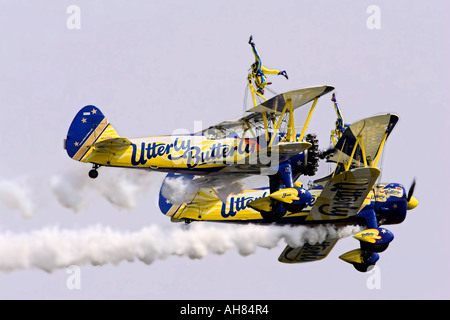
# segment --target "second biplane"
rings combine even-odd
[[[176,182],[187,184],[196,177],[186,175],[168,174],[161,188],[159,204],[162,212],[171,217],[172,221],[213,221],[243,223],[274,223],[280,225],[302,225],[313,226],[330,224],[335,226],[350,225],[359,225],[365,229],[353,236],[360,241],[360,247],[340,256],[341,259],[354,265],[357,270],[364,272],[370,269],[380,257],[378,253],[385,250],[394,237],[392,233],[381,225],[402,223],[408,211],[418,206],[418,200],[413,196],[415,181],[407,191],[400,183],[376,183],[381,171],[377,166],[384,144],[398,120],[398,116],[394,114],[384,114],[363,119],[350,125],[342,132],[336,130],[340,137],[334,146],[333,154],[328,156],[328,162],[336,162],[335,170],[328,176],[318,180],[307,190],[299,185],[287,188],[283,184],[278,192],[273,192],[272,188],[266,187],[243,191],[229,196],[225,201],[221,200],[214,188],[205,186],[197,189],[189,189],[185,199],[179,203],[172,201],[173,197],[165,192],[167,185]],[[320,244],[309,244],[296,248],[286,247],[278,260],[287,263],[297,263],[320,260],[326,257],[339,239],[328,239]]]

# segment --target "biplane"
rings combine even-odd
[[[74,118],[68,132],[65,142],[65,148],[69,156],[75,160],[93,164],[88,176],[95,179],[98,175],[98,169],[103,166],[129,168],[192,175],[196,176],[195,183],[200,186],[220,187],[226,181],[236,181],[252,175],[265,175],[269,176],[273,198],[284,196],[279,191],[283,185],[293,199],[297,193],[293,183],[300,174],[313,175],[317,171],[318,160],[317,153],[318,143],[314,136],[305,132],[319,98],[335,88],[326,85],[295,90],[277,95],[250,109],[248,114],[236,120],[225,121],[193,134],[160,136],[132,139],[120,136],[97,106],[88,105],[81,109]],[[296,109],[308,104],[311,103],[310,111],[300,134],[296,133],[293,114]],[[266,219],[277,219],[276,213],[266,212]],[[291,205],[302,205],[299,201],[295,200]]]
[[[187,189],[190,194],[179,203],[172,201],[171,195],[166,193],[167,185],[173,184],[177,180],[186,185],[195,180],[195,176],[190,175],[168,174],[161,188],[159,202],[160,210],[174,221],[213,221],[243,223],[273,223],[279,225],[300,225],[313,226],[329,224],[337,226],[350,225],[363,226],[363,230],[353,236],[360,241],[360,248],[341,255],[341,259],[354,265],[357,270],[364,272],[370,270],[379,258],[379,253],[385,250],[394,237],[392,232],[380,225],[397,224],[403,222],[408,211],[418,206],[418,200],[413,196],[415,180],[407,192],[404,186],[398,183],[376,183],[381,171],[377,166],[384,144],[398,120],[398,116],[394,114],[384,114],[363,119],[347,126],[334,146],[332,155],[328,155],[328,162],[336,162],[335,170],[329,176],[315,180],[307,190],[297,184],[292,188],[281,187],[278,192],[271,191],[272,186],[246,190],[230,195],[225,201],[221,200],[216,190],[212,187],[204,186],[199,188]],[[302,247],[292,248],[288,245],[279,257],[279,262],[290,263],[298,263],[322,260],[332,249],[339,239],[328,239],[324,242],[317,244],[306,244]]]

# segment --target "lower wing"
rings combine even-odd
[[[337,243],[338,239],[330,239],[318,244],[310,244],[306,243],[300,247],[293,248],[288,245],[281,254],[278,260],[284,263],[299,263],[310,262],[320,260],[325,258],[331,251],[336,243]]]

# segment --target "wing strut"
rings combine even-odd
[[[305,124],[303,128],[300,136],[299,141],[302,141],[303,137],[310,120],[312,113],[313,112],[315,107],[318,100],[318,97],[315,97],[309,113],[305,122]]]
[[[289,107],[289,111],[292,115],[293,111],[292,104],[292,100],[288,98],[283,108],[281,115],[280,115],[277,123],[274,127],[275,130],[274,133],[271,138],[269,145],[269,147],[273,145],[272,144],[275,138],[278,134],[279,128],[281,124],[283,118],[285,114],[288,107]],[[289,128],[288,131],[289,133]],[[266,128],[267,130],[267,127]]]

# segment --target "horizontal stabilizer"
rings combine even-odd
[[[122,137],[117,137],[115,138],[111,138],[101,141],[95,143],[95,144],[91,145],[91,147],[93,147],[95,151],[98,151],[110,149],[119,149],[126,148],[132,145],[131,141],[129,139]]]
[[[108,138],[105,140],[97,142],[89,147],[91,148],[84,158],[84,161],[95,163],[104,163],[109,164],[111,157],[118,158],[124,154],[125,154],[128,148],[132,144],[131,141],[126,138],[120,137],[115,138]]]

